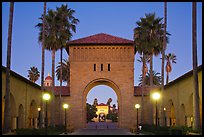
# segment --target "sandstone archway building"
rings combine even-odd
[[[116,93],[118,99],[119,117],[118,123],[120,127],[124,128],[128,128],[129,124],[132,120],[133,115],[132,111],[132,106],[134,98],[134,54],[135,56],[133,41],[125,39],[102,33],[100,33],[95,35],[71,41],[67,47],[67,51],[69,55],[70,67],[70,104],[70,111],[72,112],[70,116],[71,120],[74,120],[74,126],[78,128],[82,128],[86,127],[86,97],[89,91],[95,86],[103,84],[111,87]]]
[[[136,124],[136,111],[134,107],[136,103],[141,104],[141,86],[134,86],[134,60],[135,54],[133,43],[133,41],[117,37],[102,33],[71,41],[67,47],[67,53],[69,54],[70,66],[70,86],[62,86],[62,103],[66,102],[69,104],[69,108],[67,112],[67,123],[72,124],[75,129],[86,127],[86,100],[88,92],[94,87],[98,85],[106,85],[112,88],[116,93],[118,101],[118,126],[122,128],[128,128]],[[10,87],[11,91],[10,99],[11,107],[11,129],[22,128],[37,128],[38,113],[37,109],[40,105],[40,102],[42,95],[40,86],[32,82],[11,70],[11,83]],[[193,122],[193,75],[192,70],[165,85],[163,98],[164,102],[164,106],[166,109],[166,125],[168,126],[181,125],[192,126]],[[150,96],[151,92],[152,92],[149,87],[144,87],[144,113],[141,115],[141,109],[139,109],[139,124],[141,121],[141,117],[144,117],[144,124],[155,124],[155,112],[154,107],[155,103]],[[5,67],[2,66],[2,121],[4,117],[5,93],[6,71]],[[201,125],[202,123],[202,64],[198,68],[199,93],[200,101],[200,107]],[[55,91],[56,101],[55,99],[56,110],[55,114],[56,118],[55,123],[59,124],[59,98],[60,86],[56,86]],[[51,78],[49,75],[45,80],[46,90],[51,92]],[[48,102],[48,121],[50,121],[50,105]],[[62,118],[64,122],[64,113],[62,113]],[[135,67],[142,67],[139,64]],[[2,128],[3,126],[3,120],[2,122]]]

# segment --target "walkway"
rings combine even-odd
[[[64,134],[64,133],[60,135],[136,135],[132,133],[127,129],[124,129],[118,128],[117,123],[113,123],[101,122],[97,123],[91,122],[87,124],[87,128],[81,129],[79,129],[75,131],[72,133]]]

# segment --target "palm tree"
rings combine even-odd
[[[167,61],[166,66],[166,71],[167,75],[166,80],[166,84],[168,84],[169,76],[169,74],[172,70],[171,62],[174,63],[176,63],[176,59],[177,60],[175,55],[172,53],[167,54],[165,56],[165,60]]]
[[[39,78],[40,76],[39,72],[40,73],[37,68],[37,67],[34,66],[29,68],[31,69],[29,70],[28,71],[29,75],[28,73],[29,80],[35,83]]]
[[[52,51],[52,82],[53,80],[52,87],[53,94],[52,105],[53,105],[52,109],[53,109],[51,114],[53,115],[52,117],[51,124],[52,125],[54,126],[54,86],[55,86],[54,82],[55,62],[55,51],[58,51],[56,50],[61,49],[61,62],[62,60],[62,51],[63,47],[65,47],[67,43],[71,38],[72,35],[70,30],[73,30],[75,33],[75,24],[78,23],[78,19],[76,19],[72,16],[75,10],[67,9],[67,6],[63,6],[62,4],[62,7],[57,9],[56,11],[50,10],[48,10],[48,14],[45,17],[45,23],[46,27],[45,30],[46,34],[45,39],[45,43],[44,48]],[[36,26],[40,29],[39,41],[43,40],[42,39],[42,23],[38,23]],[[61,125],[61,106],[60,104],[60,108],[59,119]],[[40,18],[41,20],[43,19],[41,18]],[[69,22],[70,20],[71,22],[71,23]]]
[[[57,63],[59,64],[56,68],[56,72],[57,80],[60,80],[60,72],[62,68],[62,77],[61,77],[63,82],[67,82],[67,86],[69,86],[70,76],[70,67],[69,60],[65,59],[64,58],[61,66],[61,62]]]
[[[138,62],[143,63],[144,61],[144,65],[142,67],[142,75],[145,76],[148,71],[148,67],[146,63],[147,61],[149,64],[150,60],[150,59],[148,55],[144,56],[140,56],[140,59],[137,59]]]
[[[56,16],[56,12],[50,9],[49,8],[48,13],[45,17],[45,33],[44,48],[52,51],[52,84],[52,103],[51,122],[51,126],[55,126],[55,122],[54,124],[55,118],[55,103],[54,105],[55,99],[54,92],[55,82],[54,78],[55,58],[55,51],[56,51],[60,48],[59,43],[58,37],[57,36],[58,32],[58,28],[57,24],[59,20]],[[35,26],[38,27],[40,29],[40,33],[38,38],[39,42],[42,42],[42,23],[39,23]],[[41,18],[40,18],[41,20],[43,19]]]
[[[45,50],[44,46],[45,48],[44,44],[45,46],[45,22],[46,8],[46,2],[44,2],[44,10],[43,17],[42,21],[43,19],[42,28],[42,59],[41,74],[41,91],[43,95],[44,87],[44,66]],[[44,108],[43,110],[43,98],[41,98],[41,104],[40,102],[41,108],[39,121],[39,125],[41,129],[42,128],[43,118],[44,120],[43,116],[44,118],[42,111],[43,113]]]
[[[155,13],[151,14],[151,13],[149,14],[145,14],[145,18],[141,18],[140,17],[141,21],[137,22],[138,27],[136,28],[135,29],[135,35],[137,36],[135,39],[137,47],[137,48],[135,49],[140,50],[145,54],[150,56],[150,86],[153,86],[153,77],[152,73],[153,67],[153,55],[157,56],[158,55],[159,55],[163,47],[163,45],[164,29],[163,31],[164,26],[161,22],[163,18],[157,18],[155,17]],[[167,33],[165,34],[169,35],[171,34]],[[167,36],[167,40],[168,42],[168,38]],[[140,45],[142,46],[139,46]]]
[[[146,56],[146,55],[150,56],[150,86],[154,85],[153,84],[153,74],[152,76],[153,63],[152,58],[153,60],[153,55],[158,55],[161,51],[163,44],[162,46],[163,31],[163,25],[161,22],[162,18],[155,18],[155,13],[151,14],[145,14],[146,17],[144,18],[140,18],[140,21],[136,22],[137,27],[134,30],[134,43],[136,51],[138,51],[140,55]],[[142,96],[141,102],[141,112],[143,115],[143,98]],[[143,117],[141,117],[141,123],[143,123]],[[146,63],[143,60],[143,65],[144,67]],[[143,85],[142,87],[142,94],[143,96]],[[144,74],[143,72],[143,76],[145,76]]]
[[[161,84],[161,78],[160,73],[153,71],[153,84],[157,86],[160,86]],[[145,85],[149,85],[150,87],[150,72],[148,72],[145,78]],[[139,84],[137,85],[142,86],[143,82],[142,81],[143,77],[144,76],[140,75],[139,82]]]
[[[113,113],[116,113],[116,106],[117,105],[113,104]]]
[[[166,37],[163,37],[163,45],[161,55],[162,53],[162,59],[161,74],[161,92],[163,96],[164,86],[164,64],[165,58],[164,59],[165,55],[166,42],[167,43],[166,41]],[[162,35],[166,36],[167,20],[167,2],[164,2],[164,34]],[[165,117],[164,113],[165,115],[164,110],[164,106],[163,101],[164,103],[164,98],[162,98],[161,109],[161,121],[162,125],[166,126],[165,123]]]
[[[93,104],[94,106],[98,105],[98,101],[97,98],[95,98]]]
[[[7,54],[7,59],[6,76],[6,88],[5,99],[5,103],[4,118],[3,133],[7,133],[11,131],[11,124],[10,126],[11,119],[10,102],[10,73],[11,57],[11,47],[12,31],[13,18],[14,2],[10,2],[10,7],[9,18],[9,22],[8,37]]]
[[[193,112],[194,114],[194,120],[193,129],[196,130],[200,130],[201,126],[200,121],[200,113],[199,104],[200,106],[199,100],[199,96],[198,83],[198,79],[197,62],[197,37],[196,32],[197,34],[197,29],[196,25],[197,27],[196,16],[197,16],[196,12],[197,8],[196,6],[196,2],[193,2],[192,5],[192,20],[193,18],[192,23],[192,46],[193,62],[193,75],[194,81],[193,79],[194,85],[194,100],[193,98],[194,102]]]
[[[67,42],[71,40],[72,36],[72,32],[76,33],[76,27],[75,25],[80,21],[73,16],[73,14],[76,12],[68,7],[67,5],[63,5],[59,8],[57,8],[57,15],[60,19],[59,26],[60,33],[59,38],[61,44],[60,51],[60,61],[62,65],[62,58],[63,48],[65,48],[67,44]],[[59,106],[61,106],[61,98],[62,84],[62,68],[60,68],[60,97]],[[59,117],[60,125],[62,124],[61,117],[61,107],[60,108]]]

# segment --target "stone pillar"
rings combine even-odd
[[[11,119],[11,123],[12,123],[11,127],[12,131],[14,129],[16,129],[16,125],[17,121],[16,122],[16,117],[12,117]]]
[[[38,129],[37,128],[38,119],[36,118],[34,118],[34,128]]]

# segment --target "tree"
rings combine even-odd
[[[118,120],[117,113],[110,112],[110,114],[109,112],[106,116],[106,119],[109,119],[113,122],[117,122]]]
[[[145,14],[145,18],[141,18],[139,19],[141,20],[136,22],[137,27],[135,28],[134,29],[134,42],[135,48],[138,53],[144,57],[146,56],[150,56],[150,68],[151,80],[152,82],[152,59],[153,53],[157,55],[160,50],[161,42],[162,33],[161,35],[163,25],[159,22],[163,19],[161,18],[155,18],[155,14]],[[143,91],[144,89],[142,85],[142,91],[141,108],[141,114],[144,114],[143,104]],[[143,62],[143,70],[145,69],[146,63],[144,59]],[[142,124],[144,120],[142,116],[141,118],[141,122]],[[144,71],[141,72],[144,73],[141,75],[145,76],[146,75]],[[143,83],[144,83],[144,79],[143,78]],[[151,85],[152,87],[152,84]]]
[[[144,75],[145,76],[148,71],[148,67],[146,63],[147,61],[149,64],[150,60],[149,56],[145,55],[147,56],[140,56],[140,59],[137,59],[138,62],[143,63],[144,61],[144,65],[142,65],[142,75]]]
[[[45,56],[45,47],[44,49],[45,45],[45,23],[46,7],[46,2],[44,2],[44,9],[43,16],[42,21],[43,19],[42,28],[42,59],[41,74],[41,91],[43,96],[44,86],[44,64],[45,64],[44,62],[45,58],[44,60]],[[41,107],[39,124],[40,128],[42,128],[43,121],[44,117],[42,111],[43,113],[44,108],[43,107],[43,98],[41,98],[41,102],[40,103]]]
[[[97,98],[95,98],[93,104],[94,106],[98,105],[98,101]]]
[[[172,53],[167,54],[165,56],[165,60],[167,61],[166,66],[166,71],[167,75],[166,80],[166,84],[168,84],[169,76],[169,74],[172,70],[171,62],[174,63],[176,63],[176,59],[177,60],[175,55]]]
[[[135,32],[134,36],[136,48],[137,51],[141,54],[149,55],[150,57],[150,86],[153,86],[152,72],[153,68],[153,55],[158,56],[161,51],[163,47],[163,45],[164,29],[163,31],[164,26],[161,22],[163,18],[158,17],[158,18],[155,17],[155,13],[151,14],[151,13],[149,14],[145,14],[145,18],[140,18],[141,21],[136,22],[138,26],[135,28],[134,32]],[[170,35],[168,32],[167,35]],[[168,42],[168,38],[167,36],[167,40]]]
[[[153,73],[152,75],[153,67],[153,55],[157,55],[156,56],[160,53],[162,48],[163,48],[163,43],[162,45],[164,35],[163,30],[164,25],[161,23],[162,19],[163,18],[155,18],[155,13],[151,14],[145,14],[145,18],[141,18],[139,19],[141,20],[136,22],[137,27],[134,30],[134,43],[136,51],[138,51],[140,55],[146,56],[146,55],[150,56],[150,86],[153,86]],[[143,107],[143,97],[142,97],[141,102],[141,112],[142,116],[144,114]],[[166,33],[167,41],[168,43],[168,39],[167,35],[171,35],[168,33]],[[141,123],[143,123],[143,117],[141,117]],[[142,96],[143,96],[143,90],[144,90],[142,85]],[[143,62],[143,66],[146,64],[144,60]],[[144,73],[141,75],[145,76]]]
[[[62,65],[61,62],[58,62],[58,66],[56,68],[56,72],[57,80],[60,80],[60,72],[62,68],[62,80],[63,82],[67,82],[67,87],[69,85],[70,77],[70,67],[69,60],[65,59],[63,59]]]
[[[166,37],[163,37],[163,45],[161,55],[162,53],[162,59],[161,74],[161,93],[163,96],[164,88],[164,68],[165,54],[165,50],[167,46]],[[165,33],[162,35],[166,36],[167,20],[167,2],[164,2],[164,31],[163,33]],[[163,107],[164,109],[164,100],[162,97],[161,109],[161,125],[167,126],[165,124],[165,115]]]
[[[29,80],[35,83],[39,78],[40,76],[39,72],[40,73],[37,68],[38,67],[33,66],[32,68],[31,66],[29,71],[28,69],[28,74]]]
[[[160,86],[161,84],[161,78],[160,73],[153,71],[153,84],[157,86]],[[148,72],[145,78],[145,85],[149,85],[150,87],[150,72]],[[137,85],[142,86],[142,82],[143,76],[141,75],[140,74],[139,83],[139,84]]]
[[[62,5],[59,9],[57,6],[57,14],[56,16],[60,19],[59,24],[59,31],[60,29],[59,38],[61,47],[60,48],[60,61],[62,65],[62,58],[63,48],[65,48],[67,44],[67,42],[71,40],[72,34],[72,32],[76,33],[76,27],[75,25],[80,21],[73,16],[73,13],[74,15],[75,11],[67,7],[69,6],[66,5]],[[60,101],[59,106],[62,106],[61,105],[61,99],[62,83],[62,76],[63,71],[61,66],[60,71]],[[61,117],[61,107],[60,107],[60,111],[59,116],[60,125],[62,124]]]
[[[106,104],[109,106],[110,106],[111,101],[112,103],[112,98],[109,98]]]
[[[97,118],[97,113],[96,115],[97,109],[95,105],[91,105],[87,103],[86,102],[87,116],[87,122],[91,122],[93,118]]]
[[[4,118],[3,129],[3,133],[7,133],[11,131],[11,125],[10,127],[11,120],[10,101],[10,73],[11,57],[11,49],[12,33],[13,16],[14,4],[14,2],[10,2],[10,6],[9,19],[8,38],[7,53],[7,59],[6,76],[6,85],[5,102]]]
[[[43,45],[45,49],[53,51],[52,52],[52,84],[52,103],[51,122],[51,126],[55,126],[55,109],[54,105],[55,99],[54,90],[55,82],[54,77],[55,55],[55,51],[57,51],[58,50],[60,46],[59,45],[59,41],[57,36],[58,32],[57,34],[58,27],[57,24],[59,20],[56,16],[56,12],[50,9],[49,8],[48,13],[45,17],[45,22],[46,26],[45,31],[45,38],[44,45]],[[35,26],[38,27],[40,30],[40,32],[38,40],[41,42],[42,42],[42,23],[39,23]],[[40,18],[41,20],[43,19],[41,18]]]
[[[111,112],[116,113],[116,106],[117,105],[113,104],[113,111]]]
[[[197,8],[196,6],[196,2],[193,2],[192,5],[192,52],[193,56],[192,54],[193,60],[192,58],[193,62],[193,76],[194,90],[193,94],[194,98],[193,100],[194,100],[193,112],[194,116],[194,120],[193,129],[200,130],[201,126],[200,121],[200,111],[199,107],[200,103],[199,98],[198,81],[198,77],[197,64],[197,37],[196,32],[197,34],[197,29],[196,25],[197,27],[196,16],[197,16],[196,12]]]

